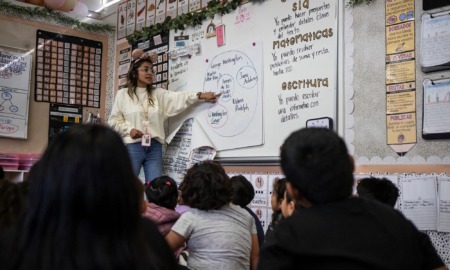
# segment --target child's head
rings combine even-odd
[[[284,198],[281,204],[281,211],[284,218],[286,218],[292,215],[295,210],[295,203],[292,198],[286,190],[284,196]]]
[[[228,176],[220,163],[207,160],[209,161],[204,161],[194,164],[186,173],[183,181],[180,185],[181,195],[184,203],[189,206],[201,210],[217,210],[231,202],[233,190]]]
[[[174,210],[177,204],[178,191],[176,182],[169,176],[161,176],[154,179],[150,182],[146,184],[145,191],[146,196],[148,201],[157,205],[170,209]]]
[[[364,178],[358,181],[357,189],[357,193],[359,197],[373,199],[377,200],[392,207],[394,207],[398,198],[399,194],[399,190],[392,182],[385,178],[379,178],[381,179],[370,177],[372,178]]]
[[[233,190],[232,203],[239,206],[244,207],[251,203],[255,195],[255,192],[252,184],[242,175],[237,175],[230,178],[230,181],[233,187]]]
[[[284,194],[286,190],[286,181],[285,177],[280,179],[276,180],[273,185],[273,190],[271,198],[271,202],[272,210],[275,212],[279,212],[281,207],[281,203],[284,197]]]

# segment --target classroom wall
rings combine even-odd
[[[28,135],[26,140],[0,137],[0,148],[2,152],[23,153],[40,153],[45,149],[48,140],[49,114],[49,103],[39,102],[34,102],[34,66],[35,58],[34,49],[36,41],[36,30],[39,29],[69,35],[83,37],[89,39],[101,41],[103,43],[102,80],[100,99],[101,97],[100,108],[91,108],[85,107],[83,111],[83,120],[87,120],[87,115],[90,111],[95,114],[99,113],[104,118],[106,114],[106,104],[112,104],[113,74],[113,64],[114,58],[108,58],[114,53],[114,32],[107,34],[103,34],[91,33],[83,31],[75,30],[69,25],[62,25],[56,22],[40,21],[36,21],[9,15],[4,11],[0,11],[0,44],[6,46],[29,50],[33,53],[30,90],[29,98],[28,125]]]
[[[424,12],[422,8],[422,0],[415,0],[415,40],[416,62],[416,87],[417,143],[404,157],[400,157],[387,145],[386,124],[386,98],[385,81],[386,77],[385,64],[385,1],[375,1],[369,5],[359,5],[352,9],[346,8],[345,13],[345,30],[344,28],[346,53],[344,61],[346,65],[345,70],[345,91],[346,95],[345,138],[355,158],[357,164],[429,164],[450,163],[450,140],[422,140],[422,116],[423,94],[422,81],[426,78],[434,79],[450,77],[450,71],[435,72],[426,74],[421,72],[419,63],[420,49],[421,16]],[[449,10],[450,6],[440,9],[430,10],[430,12]]]

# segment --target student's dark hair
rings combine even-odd
[[[285,194],[286,195],[285,198],[287,203],[289,203],[293,201],[293,199],[289,193],[289,192],[286,191]]]
[[[323,203],[342,200],[351,196],[353,185],[353,164],[348,154],[345,142],[334,132],[328,129],[322,128],[304,128],[292,133],[286,140],[281,152],[281,167],[288,181],[292,183],[309,202],[314,203]]]
[[[133,60],[130,66],[129,70],[127,74],[127,82],[125,86],[128,89],[127,92],[130,97],[133,98],[133,94],[138,100],[137,92],[136,94],[136,90],[138,83],[138,76],[139,70],[137,69],[141,67],[143,63],[150,63],[153,69],[153,64],[151,60],[149,59],[136,59],[138,60]],[[151,93],[153,89],[153,85],[147,85],[147,92],[150,104],[150,105],[154,105],[154,102],[151,96]]]
[[[129,156],[120,136],[108,127],[99,125],[75,125],[58,136],[49,145],[41,158],[32,168],[28,176],[29,188],[27,203],[19,223],[17,235],[10,251],[11,255],[10,266],[3,269],[29,269],[42,270],[71,269],[173,269],[175,263],[171,251],[153,223],[148,223],[141,218],[142,186],[133,172]]]
[[[180,187],[182,198],[185,204],[193,208],[196,208],[202,210],[216,210],[230,203],[232,195],[232,187],[228,176],[222,166],[218,162],[210,161],[204,161],[194,165],[188,170]]]
[[[376,178],[370,177],[372,178],[363,178],[358,181],[357,190],[358,196],[362,198],[374,199],[390,206],[394,207],[397,201],[399,194],[399,190],[392,182],[385,178]]]
[[[27,190],[28,186],[28,182],[23,182],[15,183],[5,180],[0,183],[0,231],[8,228],[14,224],[17,220],[25,204]]]
[[[170,209],[174,210],[177,204],[178,195],[178,191],[177,184],[171,177],[167,176],[161,176],[154,179],[150,182],[146,183],[145,188],[145,192],[148,201],[157,205]]]
[[[276,179],[273,184],[273,195],[275,195],[277,199],[278,204],[279,203],[283,200],[285,191],[286,191],[286,184],[287,182],[285,178],[278,178],[280,179]],[[280,218],[281,216],[282,218],[282,213],[281,208],[272,213],[272,224],[277,224]]]
[[[3,179],[5,176],[4,170],[2,166],[0,166],[0,181],[3,180]]]
[[[280,179],[276,179],[273,184],[273,194],[277,197],[277,201],[279,201],[283,200],[285,191],[286,189],[286,184],[287,182],[285,178],[278,178]]]
[[[253,199],[255,195],[255,193],[253,185],[247,179],[247,178],[242,175],[237,175],[230,178],[230,179],[233,189],[232,203],[238,205],[242,207],[245,207],[250,204],[250,203]]]

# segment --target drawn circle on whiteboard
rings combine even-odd
[[[263,187],[264,183],[264,179],[261,177],[257,177],[255,181],[255,186],[259,189]]]
[[[240,86],[249,89],[254,88],[258,81],[258,77],[254,68],[249,66],[244,66],[237,72],[237,76],[236,80]]]
[[[4,109],[4,108],[1,104],[0,106],[0,111],[3,111]]]
[[[247,130],[252,122],[257,110],[257,105],[259,102],[259,90],[258,76],[253,63],[249,57],[243,52],[236,50],[230,50],[217,55],[209,61],[209,65],[206,71],[203,88],[203,92],[213,91],[214,92],[221,92],[220,86],[228,86],[231,91],[223,93],[221,97],[216,104],[226,108],[227,113],[227,122],[220,121],[221,125],[215,123],[212,127],[212,120],[209,115],[210,110],[204,112],[200,118],[213,128],[211,130],[218,135],[222,137],[235,137]],[[242,81],[239,83],[237,78]],[[231,76],[232,80],[228,80]]]
[[[217,88],[222,94],[220,97],[221,101],[226,102],[228,102],[231,98],[233,94],[234,90],[234,82],[233,77],[228,74],[224,74],[226,75],[222,75],[219,79]]]
[[[221,128],[227,123],[228,119],[228,111],[226,107],[222,105],[218,104],[215,104],[217,105],[211,106],[208,110],[208,116],[209,122],[208,120],[209,125],[213,128]]]
[[[11,105],[9,109],[10,109],[10,111],[15,113],[16,112],[18,111],[18,107],[14,105]]]
[[[12,94],[8,92],[4,92],[3,94],[2,92],[2,97],[4,100],[8,100],[12,99]]]

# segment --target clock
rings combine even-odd
[[[315,128],[319,127],[320,128],[324,128],[333,129],[333,119],[329,117],[322,117],[320,118],[310,119],[306,121],[306,127],[309,128]]]

